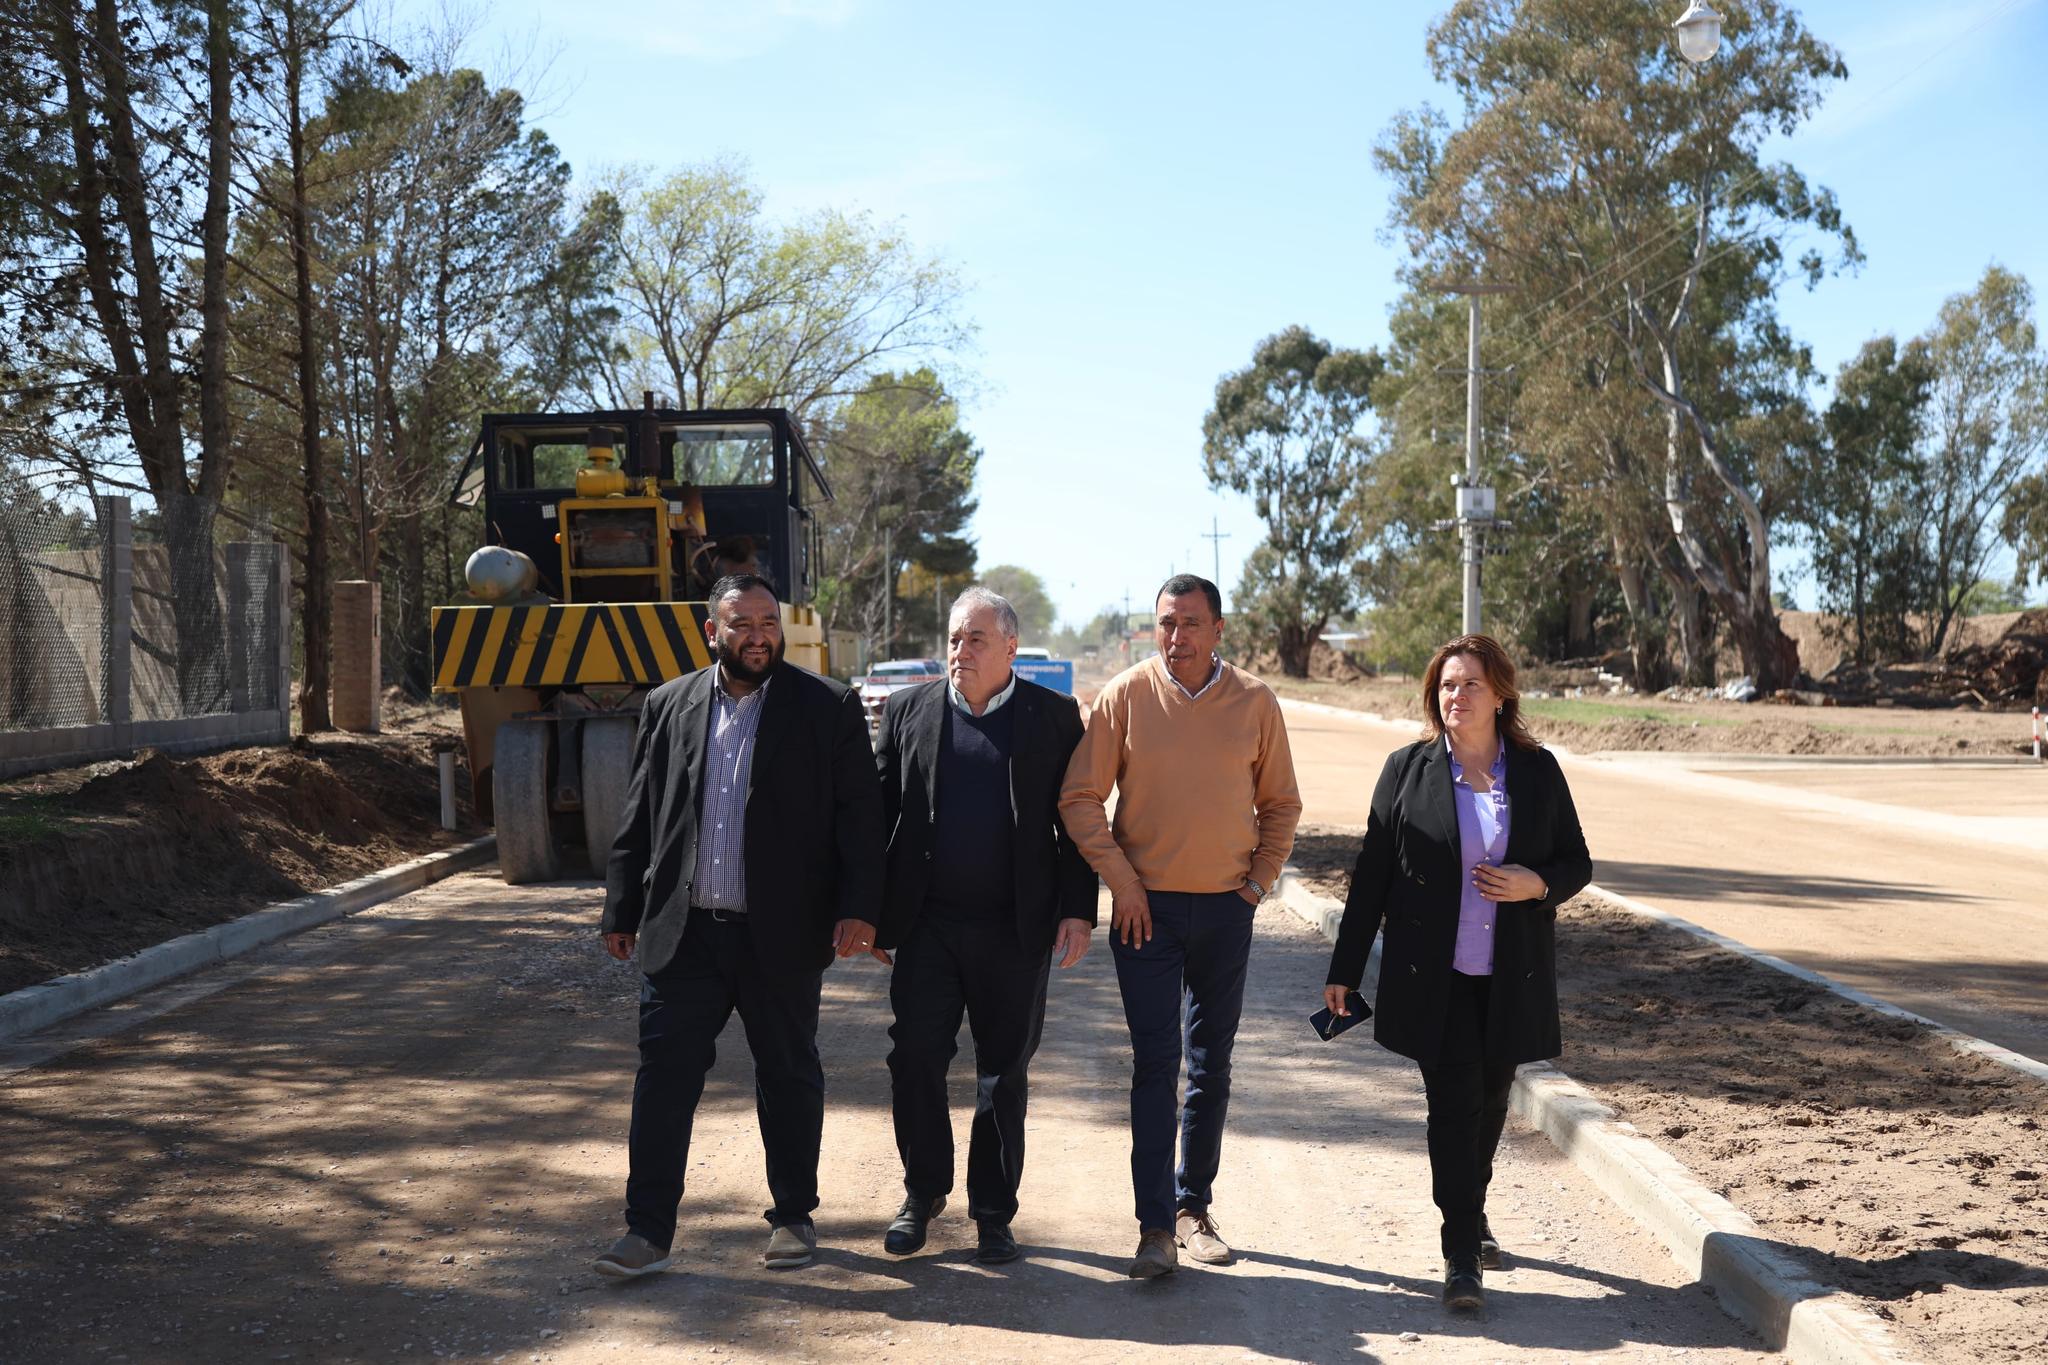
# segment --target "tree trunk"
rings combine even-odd
[[[1714,662],[1706,617],[1708,597],[1687,570],[1659,559],[1658,568],[1671,598],[1671,638],[1675,641],[1678,681],[1685,686],[1699,687],[1714,685]]]
[[[301,729],[306,734],[330,729],[331,599],[329,593],[329,511],[327,507],[319,409],[318,354],[311,275],[311,230],[305,171],[306,156],[303,108],[305,51],[301,44],[298,0],[288,0],[283,9],[286,27],[285,64],[291,192],[287,211],[294,273],[302,455],[306,553],[303,611],[305,662],[301,692]]]
[[[226,482],[224,364],[224,334],[217,339],[222,378],[213,395],[223,408],[214,446],[208,448],[203,410],[201,482],[196,491],[187,474],[180,377],[175,364],[176,331],[181,321],[166,296],[155,241],[148,175],[132,103],[126,42],[114,0],[95,0],[92,37],[107,122],[107,149],[115,175],[102,186],[113,199],[127,237],[125,263],[130,278],[142,367],[139,390],[150,419],[144,431],[131,431],[147,483],[162,515],[171,562],[171,605],[177,634],[175,667],[182,715],[202,715],[224,710],[227,704],[226,634],[213,561],[213,513]],[[213,214],[216,191],[221,199],[218,225],[206,219],[202,284],[217,286],[212,320],[217,330],[225,328],[225,174],[215,175],[225,149],[210,145],[206,212]],[[214,72],[228,61],[209,51],[209,84],[226,78]],[[209,116],[209,139],[215,136],[218,94]],[[206,343],[217,338],[202,333],[202,365]],[[215,40],[209,19],[209,49]]]
[[[113,178],[107,184],[127,233],[129,248],[125,263],[131,276],[138,332],[143,354],[143,386],[152,414],[151,443],[137,450],[153,494],[187,491],[179,381],[173,358],[173,320],[164,296],[145,171],[130,98],[126,46],[114,0],[95,0],[93,46],[101,73]]]
[[[1276,638],[1276,648],[1284,676],[1306,679],[1309,675],[1313,645],[1320,632],[1289,621],[1279,627]]]
[[[1796,642],[1783,632],[1775,609],[1767,605],[1761,610],[1752,610],[1739,616],[1730,615],[1727,623],[1742,660],[1744,670],[1764,693],[1796,685],[1802,671]]]
[[[1568,602],[1566,650],[1569,657],[1582,658],[1593,654],[1597,647],[1593,630],[1593,617],[1596,595],[1591,586],[1579,585],[1570,590]]]
[[[228,316],[226,277],[233,123],[231,86],[234,50],[227,0],[206,0],[208,97],[206,198],[202,219],[202,278],[199,398],[200,406],[201,494],[217,500],[226,491],[230,460],[227,382]]]
[[[1670,669],[1650,600],[1650,588],[1647,576],[1620,539],[1614,541],[1617,578],[1627,612],[1632,683],[1641,692],[1657,692],[1669,685]]]

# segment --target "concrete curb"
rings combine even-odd
[[[411,892],[495,857],[495,837],[488,835],[459,847],[421,857],[310,895],[271,906],[223,923],[155,945],[128,957],[0,996],[0,1040],[17,1037],[240,955],[271,942]]]
[[[1798,1365],[1900,1365],[1904,1360],[1882,1323],[1865,1309],[1829,1298],[1834,1291],[1811,1280],[1760,1231],[1753,1221],[1570,1078],[1547,1064],[1523,1066],[1510,1097],[1514,1111],[1546,1136],[1612,1201],[1662,1241],[1679,1267],[1715,1289],[1721,1307]],[[1313,892],[1291,868],[1283,873],[1278,890],[1287,907],[1334,942],[1342,904]],[[1367,980],[1376,974],[1380,945],[1374,942]]]
[[[1826,990],[1887,1017],[1907,1021],[1932,1031],[1961,1054],[1983,1058],[2048,1084],[2048,1063],[2026,1056],[1869,995],[1857,989],[1744,944],[1647,903],[1624,896],[1592,883],[1585,890],[1639,916],[1650,918],[1773,969]]]

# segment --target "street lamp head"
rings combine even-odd
[[[1673,26],[1677,31],[1679,50],[1686,61],[1697,66],[1711,60],[1719,50],[1723,17],[1702,0],[1691,0],[1687,8]]]

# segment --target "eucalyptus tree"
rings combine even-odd
[[[1928,658],[1939,654],[1968,591],[1983,577],[2000,542],[1992,531],[2022,477],[2041,471],[2048,456],[2048,356],[2039,345],[2032,290],[2024,276],[1992,265],[1974,290],[1945,300],[1933,326],[1921,338],[1932,373],[1925,465],[1933,569],[1925,609],[1933,623],[1925,646]]]
[[[1917,654],[1920,634],[1916,621],[1932,577],[1925,464],[1921,456],[1934,375],[1926,346],[1916,343],[1902,346],[1889,335],[1871,339],[1840,369],[1815,442],[1797,468],[1791,517],[1807,531],[1820,606],[1837,620],[1852,663],[1860,665]]]
[[[1311,650],[1332,617],[1348,612],[1354,599],[1353,559],[1362,544],[1357,522],[1342,514],[1366,464],[1373,384],[1384,368],[1379,353],[1336,348],[1296,325],[1263,340],[1255,348],[1250,366],[1222,377],[1203,425],[1203,466],[1211,486],[1250,495],[1267,532],[1248,555],[1232,611],[1256,638],[1273,640],[1285,674],[1307,677]]]
[[[1778,627],[1772,593],[1772,476],[1790,433],[1752,405],[1799,397],[1805,358],[1776,321],[1774,293],[1787,278],[1820,279],[1830,266],[1826,247],[1851,260],[1857,248],[1833,198],[1790,166],[1765,160],[1764,145],[1812,115],[1829,83],[1847,75],[1839,57],[1778,0],[1759,0],[1730,14],[1723,56],[1697,69],[1687,68],[1671,44],[1669,6],[1647,0],[1460,0],[1431,28],[1427,49],[1434,74],[1460,98],[1458,122],[1427,108],[1397,118],[1375,153],[1396,184],[1394,220],[1415,256],[1410,280],[1422,286],[1479,274],[1520,285],[1524,354],[1574,349],[1595,331],[1625,359],[1630,380],[1662,412],[1662,445],[1640,472],[1655,481],[1684,572],[1714,601],[1750,673],[1765,687],[1788,684],[1798,672],[1797,649]],[[1799,251],[1786,244],[1796,229],[1815,241]]]

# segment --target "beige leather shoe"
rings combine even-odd
[[[1231,1262],[1233,1254],[1231,1249],[1221,1238],[1211,1217],[1207,1214],[1197,1214],[1183,1209],[1176,1217],[1175,1240],[1180,1248],[1185,1249],[1192,1260],[1209,1265],[1225,1265]]]
[[[784,1269],[795,1268],[808,1264],[812,1259],[817,1241],[815,1226],[809,1223],[801,1225],[784,1225],[773,1228],[764,1256],[764,1263],[767,1268]]]
[[[1150,1279],[1175,1272],[1178,1267],[1178,1257],[1172,1232],[1162,1229],[1142,1229],[1137,1253],[1128,1271],[1129,1277],[1139,1279]]]
[[[659,1272],[669,1267],[672,1259],[670,1252],[656,1247],[640,1236],[629,1233],[619,1238],[612,1247],[592,1261],[592,1270],[598,1275],[609,1278],[628,1279]]]

